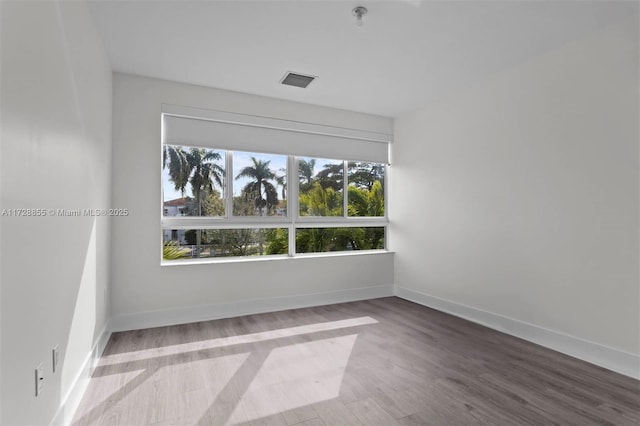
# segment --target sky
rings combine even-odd
[[[240,195],[243,187],[251,180],[248,178],[235,179],[235,176],[245,167],[254,165],[251,159],[252,156],[262,161],[270,161],[269,165],[272,171],[278,176],[286,175],[287,159],[287,155],[277,155],[265,154],[249,153],[234,151],[233,154],[233,172],[234,176],[233,187],[233,192],[234,196]],[[277,191],[280,195],[280,190]]]

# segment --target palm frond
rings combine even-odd
[[[175,241],[168,241],[163,244],[163,259],[168,260],[174,260],[189,257],[191,250],[187,248],[182,247]]]

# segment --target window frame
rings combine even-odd
[[[218,113],[226,120],[233,118],[235,124],[262,127],[266,123],[272,125],[267,128],[273,128],[273,121],[286,122],[282,120],[251,116],[259,123],[238,122],[238,116],[249,122],[246,116],[239,114],[210,111],[204,116],[184,115],[184,111],[190,108],[172,106],[168,108],[163,104],[161,139],[161,150],[166,145],[178,145],[186,147],[203,148],[225,153],[225,186],[222,194],[225,204],[225,216],[164,216],[164,180],[161,178],[161,207],[160,236],[164,244],[164,230],[268,228],[288,228],[288,254],[260,256],[262,258],[303,257],[333,255],[351,255],[352,251],[332,252],[296,253],[296,230],[305,228],[376,227],[384,227],[384,248],[378,249],[356,251],[360,253],[388,251],[388,235],[389,225],[388,214],[389,163],[352,159],[336,159],[343,162],[343,216],[301,216],[299,208],[299,161],[301,157],[316,158],[322,157],[285,154],[265,151],[261,152],[229,148],[219,148],[186,142],[182,144],[165,142],[164,116],[174,116],[209,120]],[[286,156],[287,207],[285,216],[233,216],[233,197],[234,179],[233,160],[234,152],[244,152]],[[358,217],[348,216],[348,193],[349,181],[348,162],[360,162],[384,165],[384,216]],[[216,262],[228,260],[255,260],[253,256],[234,256],[236,257],[191,259],[195,262]],[[313,133],[320,127],[324,132],[329,127],[307,123],[295,122],[295,129],[287,129],[304,134],[304,124],[310,125],[308,133]],[[354,135],[367,136],[375,133],[349,129],[331,128],[339,132],[344,130],[349,138]],[[380,139],[382,134],[376,134],[378,139],[370,139],[376,142],[391,142],[390,134],[384,139]],[[177,262],[164,260],[161,253],[161,263],[169,265]],[[160,166],[160,176],[163,172],[162,162]],[[280,127],[284,131],[288,130]]]

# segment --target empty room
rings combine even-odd
[[[0,0],[0,425],[454,425],[640,425],[640,1],[438,0]]]

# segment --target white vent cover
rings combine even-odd
[[[280,83],[286,85],[294,86],[296,87],[305,88],[313,81],[318,77],[300,74],[299,73],[287,72],[283,78]]]

